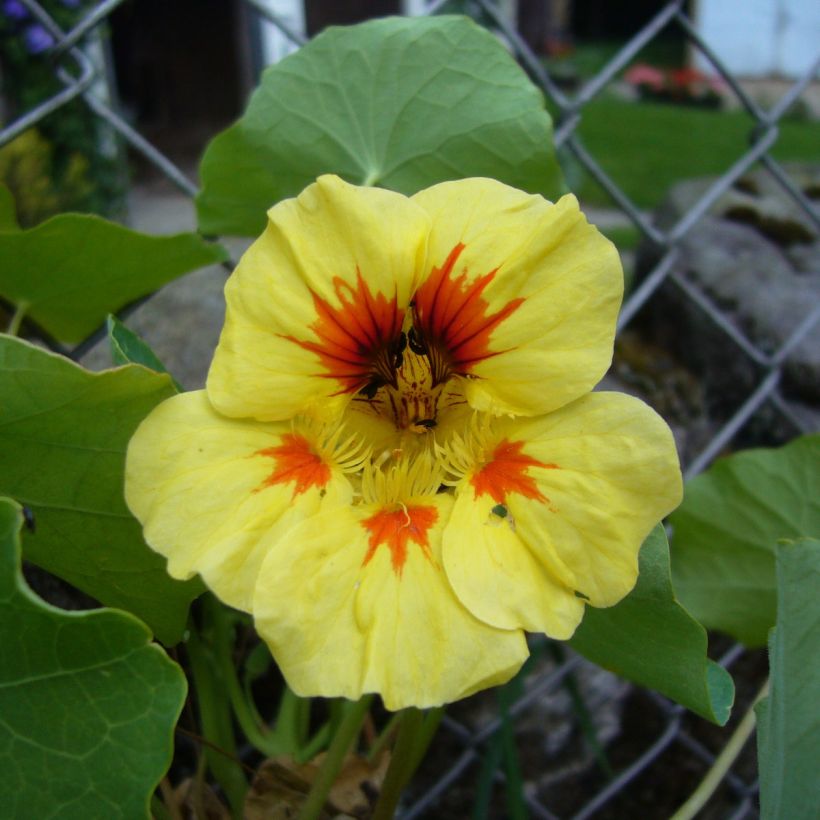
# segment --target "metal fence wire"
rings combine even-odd
[[[572,94],[560,88],[497,4],[487,0],[475,0],[474,4],[504,36],[527,73],[540,86],[555,111],[555,147],[570,153],[612,198],[613,203],[654,249],[654,262],[624,303],[618,325],[619,334],[639,315],[652,310],[665,289],[678,289],[688,309],[697,311],[737,359],[744,361],[754,375],[754,382],[699,451],[683,459],[687,477],[700,472],[762,413],[794,435],[811,426],[782,395],[784,363],[788,355],[809,337],[820,321],[820,305],[813,305],[777,349],[763,349],[733,319],[729,312],[678,266],[681,243],[691,236],[701,218],[755,165],[763,169],[816,232],[820,233],[820,214],[815,204],[772,156],[782,119],[820,73],[820,58],[767,110],[756,103],[696,30],[683,0],[666,3],[596,74]],[[731,91],[750,118],[748,145],[673,225],[662,228],[630,198],[585,145],[578,130],[586,108],[644,48],[671,27],[678,29],[690,47],[700,53]],[[605,777],[579,776],[578,771],[553,772],[550,789],[527,785],[523,793],[529,815],[544,819],[634,816],[637,810],[624,808],[624,799],[661,766],[698,771],[694,783],[713,764],[727,735],[716,743],[703,740],[697,726],[704,723],[658,694],[642,693],[640,722],[646,730],[635,748]],[[404,818],[468,816],[472,808],[462,798],[476,788],[481,777],[502,784],[510,774],[501,767],[483,768],[489,747],[511,724],[516,732],[535,706],[575,686],[587,663],[580,656],[559,654],[533,671],[518,695],[500,714],[496,707],[465,718],[457,707],[446,716],[433,747],[445,750],[422,772],[423,784],[412,789],[400,815]],[[79,46],[84,37],[99,27],[124,0],[104,0],[88,10],[71,31],[63,31],[36,0],[20,1],[55,40],[44,54],[62,87],[60,91],[0,129],[0,147],[78,97],[92,112],[190,198],[198,189],[183,171],[127,122],[114,107],[90,90],[102,71]],[[742,818],[757,817],[757,784],[753,770],[741,773],[729,771],[722,776],[722,812],[711,816]],[[251,9],[273,24],[297,47],[305,41],[270,10],[264,0],[243,0]],[[728,644],[719,662],[727,668],[742,666],[752,653]],[[71,350],[53,347],[77,360],[105,335],[102,329]],[[448,4],[442,0],[427,3],[422,13],[435,14]],[[575,789],[575,801],[556,800],[554,795]]]

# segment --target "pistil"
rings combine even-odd
[[[392,421],[397,430],[424,435],[437,428],[441,413],[450,407],[465,402],[457,380],[453,379],[437,382],[432,364],[426,352],[421,352],[411,335],[409,343],[400,347],[395,357],[394,381],[373,383],[361,391],[357,399],[358,409],[379,415]]]

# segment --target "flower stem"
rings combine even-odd
[[[290,746],[290,737],[283,738],[279,732],[271,732],[268,726],[259,721],[255,707],[248,701],[239,681],[233,656],[234,638],[234,625],[225,614],[214,610],[220,604],[209,598],[205,606],[209,608],[209,623],[212,633],[212,649],[235,717],[247,739],[257,750],[267,757],[274,757],[281,754],[293,754],[298,746]]]
[[[396,743],[378,801],[375,808],[372,820],[389,820],[393,817],[402,792],[420,763],[437,729],[443,714],[443,708],[432,709],[427,713],[411,708],[403,711],[400,716],[400,724]]]
[[[384,728],[373,743],[367,753],[367,761],[372,764],[376,762],[384,749],[393,738],[398,727],[400,725],[402,713],[394,713]]]
[[[150,804],[151,810],[151,817],[155,820],[173,820],[173,819],[165,804],[160,800],[158,796],[154,794],[151,798]]]
[[[295,758],[303,759],[303,746],[305,746],[310,714],[310,701],[297,696],[287,685],[283,692],[276,718],[274,725],[274,732],[283,748],[282,753],[289,754]]]
[[[17,305],[7,329],[7,334],[13,336],[17,336],[19,332],[22,322],[30,306],[28,302],[24,301],[20,301]]]
[[[217,752],[210,748],[203,750],[209,767],[227,796],[234,816],[241,818],[247,785],[242,767],[237,758],[230,706],[220,668],[212,647],[205,636],[213,627],[213,620],[222,615],[216,609],[221,605],[204,595],[202,604],[203,626],[201,635],[192,620],[186,648],[200,715],[200,726],[205,739],[221,751]]]
[[[738,725],[727,743],[699,785],[677,812],[672,816],[671,820],[692,820],[708,801],[718,787],[728,771],[736,760],[755,728],[755,715],[754,708],[760,699],[767,695],[769,683],[768,678]]]
[[[332,786],[342,767],[344,759],[359,733],[363,722],[372,702],[372,695],[366,695],[354,704],[350,704],[334,735],[329,748],[299,814],[299,820],[316,820],[321,814]]]

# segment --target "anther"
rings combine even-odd
[[[416,331],[415,327],[411,327],[407,335],[407,341],[411,350],[418,355],[422,356],[427,354],[427,348],[421,335]]]

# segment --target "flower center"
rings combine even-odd
[[[448,409],[466,403],[459,380],[448,374],[442,378],[432,355],[426,349],[410,324],[407,330],[402,332],[393,349],[393,377],[387,381],[380,376],[373,379],[359,392],[354,402],[354,409],[392,421],[397,430],[423,434],[435,429]]]

